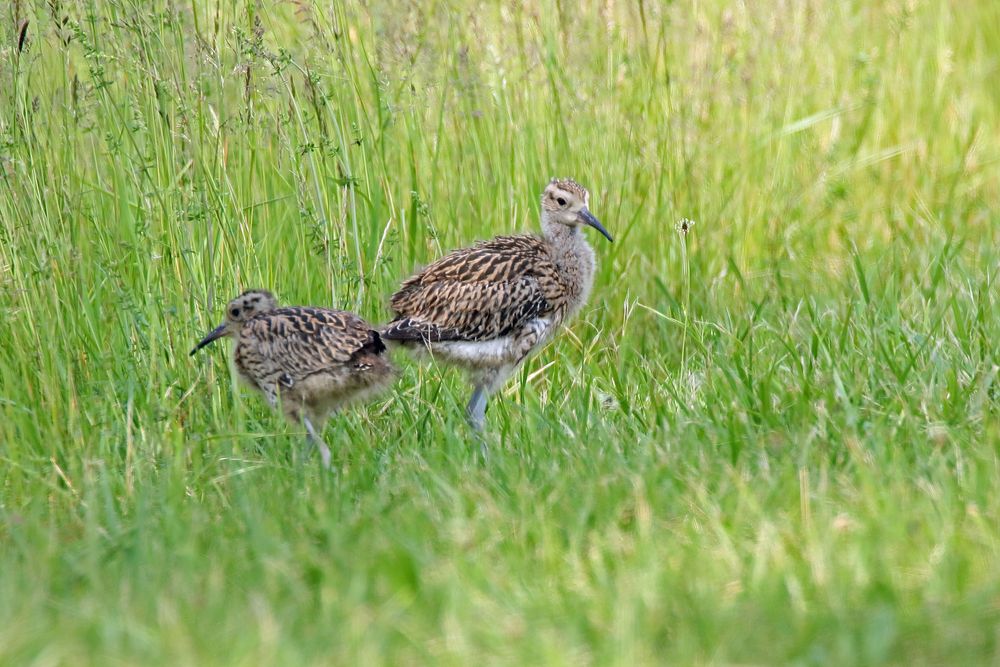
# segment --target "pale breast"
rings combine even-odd
[[[595,254],[591,247],[582,238],[580,243],[575,243],[555,253],[553,259],[558,269],[558,275],[563,293],[562,306],[559,321],[561,325],[576,315],[588,299],[592,288],[596,266]]]

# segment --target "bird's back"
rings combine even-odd
[[[534,318],[546,315],[559,308],[565,291],[545,240],[530,234],[497,237],[447,254],[405,281],[391,298],[390,305],[397,318],[382,331],[385,339],[403,341],[476,341],[493,339],[509,335]]]
[[[361,372],[372,358],[380,356],[386,350],[381,337],[365,320],[352,312],[310,307],[284,307],[248,319],[242,328],[234,352],[235,365],[241,374],[254,385],[277,384],[291,386],[314,374],[322,372]]]

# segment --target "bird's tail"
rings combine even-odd
[[[430,343],[457,339],[457,332],[442,329],[432,324],[413,319],[409,317],[402,316],[380,327],[380,333],[384,340],[403,344],[410,343],[421,343],[426,344]]]

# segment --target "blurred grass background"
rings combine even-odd
[[[1000,425],[998,420],[1000,77],[1000,3],[991,0],[567,2],[314,3],[306,1],[14,0],[0,11],[0,662],[7,664],[756,664],[982,664],[1000,661]],[[601,264],[592,300],[574,325],[524,368],[488,413],[492,457],[481,462],[461,417],[468,389],[454,373],[408,363],[394,392],[329,424],[335,472],[297,455],[303,436],[232,382],[222,350],[190,360],[186,351],[220,318],[223,302],[247,287],[270,287],[286,302],[352,308],[375,322],[388,318],[385,301],[402,276],[448,249],[496,234],[536,228],[539,193],[550,176],[572,176],[591,189],[591,208],[617,239],[613,245],[591,234]],[[685,237],[674,229],[684,216],[697,222]]]

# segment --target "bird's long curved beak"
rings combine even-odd
[[[190,352],[190,356],[192,356],[201,349],[218,339],[226,335],[226,324],[221,324],[205,336]]]
[[[598,219],[586,208],[582,208],[578,214],[579,217],[583,223],[594,228],[612,243],[614,240]]]

